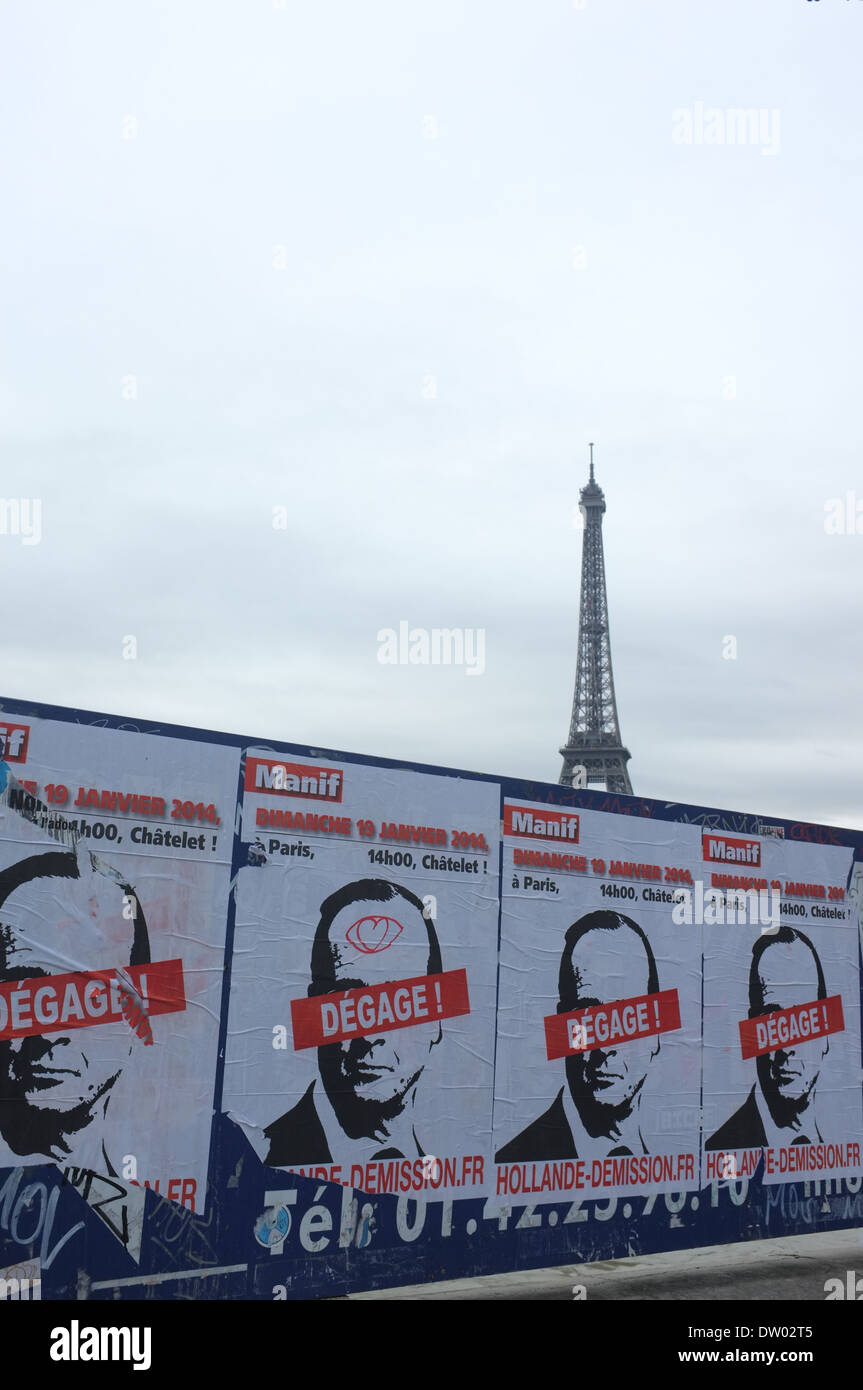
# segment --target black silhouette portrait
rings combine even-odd
[[[501,1163],[586,1157],[585,1148],[608,1155],[647,1152],[638,1125],[638,1107],[651,1060],[659,1050],[658,1036],[629,1040],[565,1057],[566,1086],[561,1088],[549,1109],[497,1152],[496,1161]],[[559,970],[557,1013],[566,1013],[619,999],[638,997],[659,991],[656,961],[646,934],[632,919],[611,911],[593,911],[580,919],[567,930]]]
[[[772,1146],[773,1137],[781,1144],[820,1142],[822,1137],[814,1115],[816,1086],[829,1045],[827,1036],[795,1043],[755,1058],[756,1081],[742,1106],[705,1142],[705,1150],[729,1150]],[[820,958],[811,940],[801,932],[784,924],[775,935],[760,936],[754,944],[749,976],[749,1019],[763,1017],[776,1011],[828,997]]]
[[[0,982],[20,981],[60,974],[150,963],[150,951],[145,916],[133,888],[96,854],[52,851],[32,855],[0,872]],[[132,1047],[128,1024],[121,1020],[110,1023],[48,1031],[0,1041],[0,1136],[16,1155],[43,1155],[61,1161],[73,1151],[81,1135],[101,1120]],[[103,1144],[102,1153],[108,1171],[112,1171]]]
[[[368,1141],[374,1149],[370,1158],[412,1157],[423,1153],[416,1131],[417,1108],[415,1104],[431,1049],[441,1041],[442,1027],[436,1020],[320,1046],[316,1052],[322,1095],[313,1081],[297,1104],[264,1129],[270,1145],[264,1161],[274,1167],[335,1161],[334,1149],[345,1141]],[[345,990],[442,972],[441,953],[433,921],[424,915],[422,900],[400,885],[379,879],[364,879],[346,885],[323,901],[312,947],[309,997],[323,996]]]

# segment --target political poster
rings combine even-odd
[[[786,839],[783,826],[773,836],[702,831],[702,861],[707,900],[704,914],[704,1178],[711,1181],[737,1180],[759,1171],[766,1185],[856,1175],[863,1171],[858,926],[853,900],[846,894],[853,851],[844,847]],[[736,923],[730,903],[757,895],[770,905],[759,928]]]
[[[639,1193],[684,1192],[698,1187],[701,999],[701,929],[696,925],[677,925],[671,916],[681,890],[691,885],[697,865],[697,832],[689,826],[506,798],[504,808],[499,1017],[494,1114],[495,1174],[493,1191],[497,1201],[538,1203]]]
[[[237,749],[56,718],[17,715],[7,702],[2,713],[0,776],[0,1168],[55,1163],[133,1257],[138,1258],[146,1187],[199,1213],[205,1201],[224,967],[225,933],[239,759]]]
[[[377,1194],[433,1198],[482,1194],[490,1155],[498,913],[499,787],[494,783],[345,761],[291,757],[263,749],[246,751],[241,829],[249,861],[239,872],[223,1104],[266,1165]]]

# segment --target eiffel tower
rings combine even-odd
[[[593,447],[590,443],[590,482],[580,491],[580,510],[584,519],[580,612],[576,682],[569,735],[566,746],[560,749],[564,761],[559,781],[566,785],[582,786],[602,781],[609,792],[632,794],[632,789],[627,768],[630,753],[622,744],[613,684],[602,535],[602,516],[606,509],[604,495],[594,478]]]

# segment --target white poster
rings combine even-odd
[[[856,916],[847,889],[852,850],[767,836],[702,832],[702,853],[707,892],[725,899],[735,893],[758,894],[772,906],[759,928],[731,922],[731,914],[705,911],[704,1016],[704,1094],[711,1121],[704,1131],[704,1179],[713,1181],[751,1176],[763,1162],[762,1181],[771,1184],[861,1173],[861,1113],[858,936]]]
[[[249,864],[239,874],[224,1102],[265,1163],[373,1193],[434,1197],[476,1195],[484,1190],[490,1153],[498,906],[499,790],[495,784],[358,764],[294,759],[265,750],[249,750],[245,774],[243,839],[252,842]]]
[[[145,1185],[199,1213],[204,1207],[215,1079],[233,826],[239,763],[239,751],[208,743],[35,717],[16,717],[7,705],[3,715],[3,760],[0,764],[0,1167],[55,1162],[135,1258],[139,1252]]]
[[[698,841],[695,829],[666,822],[510,800],[505,802],[499,1021],[494,1117],[496,1163],[494,1193],[499,1202],[545,1202],[643,1192],[683,1192],[697,1187],[700,1088],[701,930],[697,925],[678,925],[671,919],[677,892],[692,883]]]

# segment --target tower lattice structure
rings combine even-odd
[[[594,478],[593,447],[590,443],[590,480],[580,493],[580,510],[584,519],[580,609],[576,680],[569,735],[566,744],[560,751],[564,760],[559,783],[569,785],[587,785],[601,781],[609,792],[632,794],[632,789],[627,767],[631,754],[622,744],[613,682],[601,519],[606,509],[604,494]],[[576,772],[580,768],[586,769],[586,774]]]

